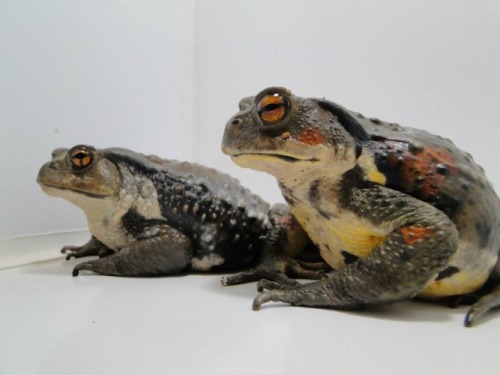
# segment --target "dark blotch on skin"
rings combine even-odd
[[[361,156],[362,152],[362,150],[363,150],[361,145],[360,144],[356,144],[355,149],[355,158],[357,159]]]
[[[479,245],[482,249],[488,245],[491,234],[491,228],[488,223],[482,222],[477,222],[475,226],[479,236],[480,241]]]
[[[437,281],[440,280],[447,278],[461,271],[460,270],[458,267],[453,266],[449,266],[439,273],[435,280]]]
[[[369,140],[370,136],[360,123],[347,111],[342,107],[335,103],[322,99],[324,100],[318,100],[318,103],[321,108],[329,112],[338,119],[339,123],[355,140],[363,142]]]
[[[136,238],[143,232],[145,225],[146,227],[147,220],[141,215],[134,210],[130,210],[122,217],[122,221],[124,228]]]
[[[423,151],[423,147],[421,145],[413,143],[409,143],[408,146],[408,151],[413,154],[417,154]]]
[[[313,203],[317,202],[320,198],[319,189],[318,190],[319,182],[320,181],[316,180],[311,183],[308,194],[309,201]]]
[[[359,257],[344,250],[342,250],[341,253],[344,259],[344,262],[346,265],[349,264],[356,262],[359,258]]]
[[[328,220],[329,219],[332,217],[325,211],[320,208],[316,208],[318,209],[318,213],[324,218]]]
[[[428,202],[447,215],[452,220],[455,216],[455,215],[461,206],[462,202],[449,195],[442,195],[438,195]]]
[[[448,165],[447,165],[443,163],[438,163],[436,167],[436,172],[441,175],[445,176],[449,174],[449,169]]]

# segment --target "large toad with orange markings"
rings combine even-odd
[[[337,271],[327,280],[296,286],[262,280],[259,284],[260,295],[254,301],[255,310],[267,301],[281,301],[296,305],[329,307],[347,309],[368,304],[390,302],[416,297],[430,299],[452,298],[457,301],[475,300],[464,321],[468,327],[481,315],[500,304],[500,202],[491,184],[470,155],[457,148],[451,141],[424,131],[365,117],[324,99],[311,99],[294,96],[288,89],[273,87],[240,102],[240,111],[227,122],[222,148],[238,165],[267,172],[275,176],[292,213],[319,249],[323,258]]]

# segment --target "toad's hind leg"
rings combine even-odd
[[[466,315],[464,323],[465,327],[471,327],[479,318],[490,310],[495,308],[500,307],[500,285],[497,285],[488,293],[484,295],[471,307]]]
[[[154,228],[158,234],[151,237],[140,237],[130,245],[124,248],[112,255],[96,260],[86,262],[76,265],[73,271],[73,276],[78,276],[80,271],[86,270],[105,275],[122,276],[150,276],[171,275],[184,270],[189,266],[192,258],[192,244],[188,237],[176,230],[166,225],[160,225]]]
[[[307,284],[303,284],[293,287],[266,280],[261,280],[258,285],[259,292],[266,288],[268,290],[261,293],[254,299],[252,307],[255,311],[260,310],[262,304],[272,301],[275,302],[284,302],[299,306],[324,307],[330,307],[338,309],[357,309],[365,304],[357,301],[349,296],[342,288],[339,284],[335,283],[327,279]]]
[[[272,290],[266,291],[257,296],[252,307],[256,310],[264,303],[271,301],[289,303],[295,305],[325,307],[344,309],[354,308],[364,304],[385,303],[411,298],[421,291],[432,277],[447,265],[452,255],[456,252],[458,241],[458,233],[453,223],[441,212],[425,203],[384,188],[375,186],[365,191],[358,191],[356,197],[361,205],[363,196],[368,197],[365,206],[372,204],[372,220],[381,220],[394,228],[380,245],[376,246],[370,254],[346,266],[338,272],[332,274],[328,280],[283,289],[274,284],[270,285]],[[384,193],[390,205],[373,206],[372,191]],[[383,198],[378,200],[384,202]]]

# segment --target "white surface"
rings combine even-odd
[[[221,275],[192,275],[156,278],[119,278],[84,273],[75,278],[71,276],[72,267],[82,259],[66,262],[60,254],[56,260],[0,271],[0,293],[1,309],[0,330],[0,375],[33,374],[241,374],[472,374],[498,374],[498,334],[500,327],[499,311],[489,315],[475,328],[463,328],[462,323],[466,308],[453,309],[428,303],[408,302],[376,307],[362,312],[342,312],[331,310],[292,307],[281,304],[268,304],[259,312],[251,311],[251,303],[256,294],[255,283],[225,288],[220,283]],[[81,243],[83,234],[77,232],[72,239],[69,235],[41,239],[34,237],[24,243],[26,252],[50,252],[56,257],[61,245]],[[10,247],[0,249],[1,257]]]
[[[247,186],[272,203],[283,200],[274,179],[262,173],[239,168],[219,151],[224,124],[236,111],[239,98],[252,95],[270,85],[284,85],[300,96],[326,97],[366,115],[423,128],[453,139],[459,146],[472,153],[496,186],[500,187],[500,171],[497,167],[499,138],[498,105],[500,94],[500,1],[446,0],[399,1],[395,0],[277,0],[224,0],[212,1],[190,0],[90,0],[82,2],[59,0],[1,0],[0,5],[0,182],[0,238],[22,235],[85,228],[83,214],[65,202],[44,196],[35,183],[36,173],[55,147],[70,147],[78,143],[89,143],[99,147],[120,146],[173,158],[199,161],[235,175]]]

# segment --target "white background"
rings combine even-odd
[[[236,176],[246,185],[272,203],[282,199],[273,177],[237,167],[219,150],[225,122],[238,110],[238,100],[271,85],[283,85],[299,96],[325,97],[366,115],[421,128],[453,139],[457,145],[472,153],[498,189],[500,182],[498,159],[500,80],[500,2],[493,0],[344,1],[336,0],[271,1],[121,0],[0,0],[0,238],[81,229],[86,226],[82,212],[66,202],[43,195],[35,181],[39,167],[50,158],[51,149],[84,143],[102,147],[119,146],[172,158],[201,162]],[[88,276],[69,277],[73,264],[60,260],[0,271],[1,312],[0,327],[0,374],[117,373],[258,373],[439,373],[497,373],[499,319],[490,320],[469,331],[460,326],[465,309],[449,310],[438,306],[408,302],[363,314],[292,308],[276,308],[254,313],[249,309],[255,286],[220,288],[217,276],[150,279],[125,279]],[[30,242],[0,241],[1,256],[15,258],[26,253],[39,260],[54,257],[65,239],[56,236],[48,245],[41,236]]]
[[[109,0],[105,1],[27,0],[1,0],[0,5],[0,122],[1,129],[0,188],[1,215],[0,238],[86,227],[82,213],[66,202],[44,196],[35,182],[39,167],[49,159],[52,149],[86,143],[100,147],[119,146],[166,157],[202,162],[237,176],[247,186],[271,202],[282,199],[273,178],[258,172],[240,169],[219,151],[224,124],[237,111],[239,98],[252,95],[271,85],[284,85],[300,96],[325,97],[366,115],[425,129],[453,139],[459,146],[472,153],[496,186],[500,186],[500,171],[497,165],[499,131],[500,69],[500,3],[494,0],[344,1],[313,0],[295,1],[236,0],[200,1]]]

